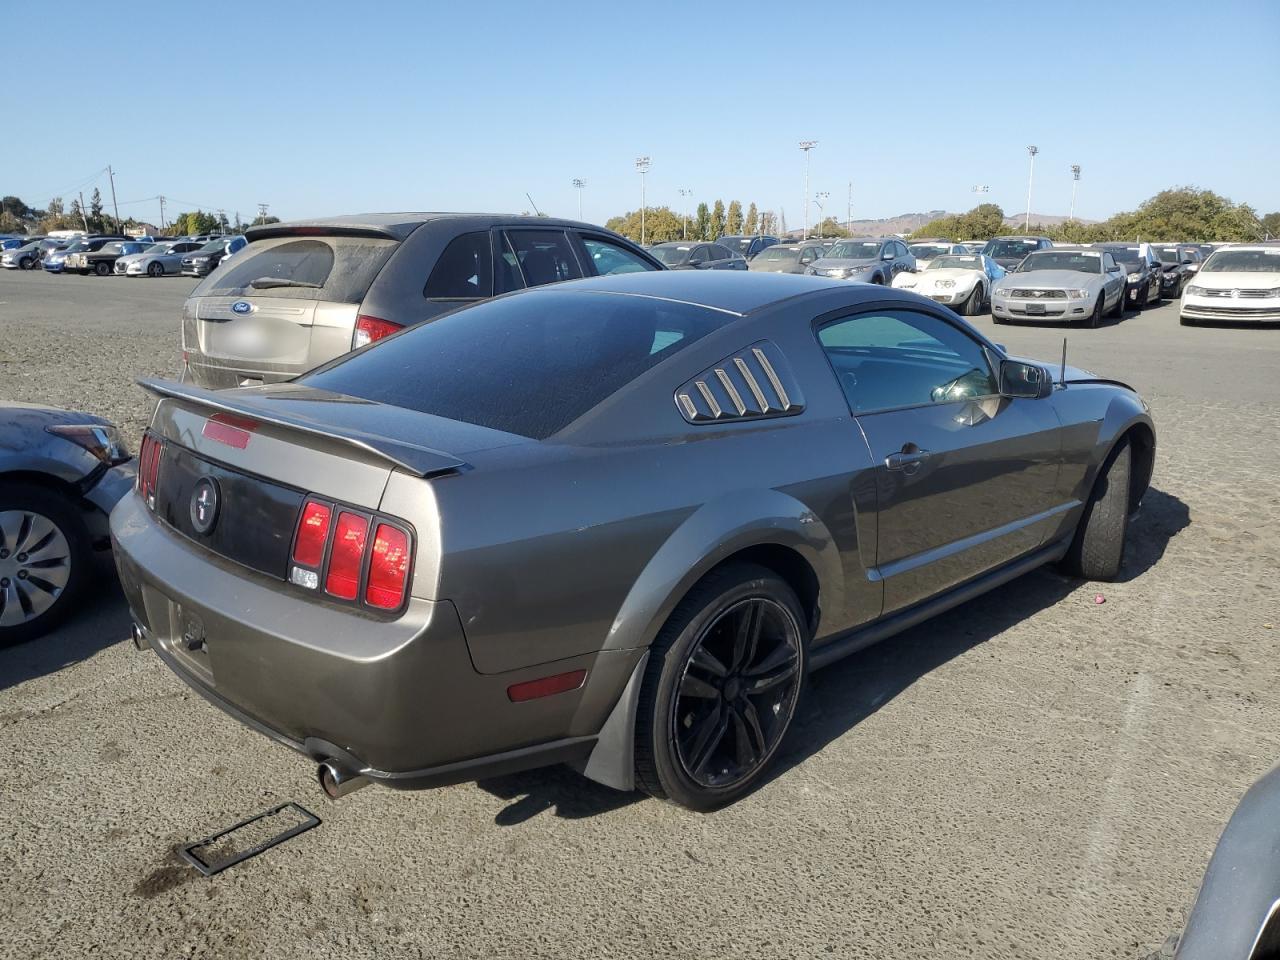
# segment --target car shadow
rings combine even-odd
[[[131,622],[126,602],[120,588],[109,554],[94,557],[96,577],[82,597],[80,607],[67,620],[46,635],[13,646],[0,648],[0,691],[87,659],[102,650],[128,637]]]
[[[782,776],[857,726],[933,670],[1078,591],[1090,589],[1084,580],[1059,574],[1054,567],[1043,567],[910,629],[812,674],[808,692],[786,752],[780,755],[762,785]],[[494,818],[497,826],[516,826],[546,811],[574,820],[618,809],[645,798],[643,794],[618,792],[593,782],[562,765],[480,781],[477,786],[499,798],[513,801]],[[1191,523],[1187,505],[1175,496],[1151,487],[1144,498],[1142,510],[1132,524],[1120,582],[1131,582],[1148,572],[1163,556],[1171,539]]]

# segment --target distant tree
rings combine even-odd
[[[180,213],[173,219],[169,228],[171,233],[179,236],[184,235],[195,236],[210,233],[219,229],[219,220],[214,214],[197,211]]]
[[[0,199],[0,213],[8,214],[17,220],[27,220],[34,219],[37,212],[30,208],[16,196],[6,196]]]
[[[256,226],[272,224],[281,222],[279,217],[271,216],[263,216],[260,215],[252,222],[251,226]]]
[[[101,231],[105,227],[105,222],[103,216],[103,208],[101,195],[99,189],[95,187],[90,198],[89,211],[89,220],[90,228]]]
[[[52,197],[49,202],[46,211],[46,215],[52,217],[64,215],[64,207],[62,197]]]
[[[245,227],[241,219],[239,212],[235,210],[234,217],[234,229],[237,234],[243,232]]]
[[[713,240],[717,240],[726,233],[726,220],[725,207],[722,200],[717,199],[713,207],[709,226],[710,234],[706,239]]]
[[[757,233],[759,228],[759,216],[756,205],[753,201],[749,206],[743,228],[743,232],[748,235],[753,235]]]
[[[828,216],[822,221],[814,226],[810,231],[810,235],[822,238],[844,237],[848,235],[846,229],[833,216]]]
[[[67,215],[80,227],[84,227],[84,215],[78,199],[73,198]]]
[[[741,202],[737,200],[732,200],[728,207],[726,227],[726,235],[741,235],[743,232],[743,214]]]
[[[230,232],[231,226],[225,213],[219,213],[218,218],[219,228],[225,233]]]
[[[644,222],[645,242],[649,244],[680,240],[683,235],[683,216],[665,206],[646,208]],[[641,211],[635,210],[609,219],[605,224],[606,228],[638,243],[641,238]]]
[[[27,226],[26,222],[7,210],[0,210],[0,234],[23,235],[27,234]]]
[[[693,232],[693,239],[707,240],[711,238],[710,233],[711,215],[708,206],[705,202],[700,202],[696,209],[696,228]]]
[[[773,211],[764,211],[760,216],[759,233],[763,235],[776,235],[778,230],[778,222],[777,217]]]
[[[1260,222],[1267,237],[1272,238],[1280,237],[1280,212],[1272,212],[1260,218]]]
[[[965,213],[947,216],[931,221],[912,234],[912,238],[929,237],[939,237],[954,240],[985,239],[1006,232],[1005,217],[1002,208],[995,204],[984,203]]]

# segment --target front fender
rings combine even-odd
[[[792,549],[808,563],[817,578],[823,607],[832,611],[844,608],[844,584],[839,552],[831,534],[818,516],[805,504],[780,490],[742,490],[719,497],[700,506],[669,536],[640,573],[618,611],[605,642],[604,649],[619,649],[649,646],[679,602],[698,580],[726,558],[746,548],[772,544]]]

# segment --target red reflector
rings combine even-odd
[[[354,514],[340,512],[337,519],[334,538],[325,585],[326,592],[342,599],[353,600],[357,597],[360,574],[368,531],[368,521]]]
[[[319,567],[322,559],[330,525],[331,511],[328,506],[314,501],[308,501],[304,507],[298,528],[292,557],[295,563],[314,568]]]
[[[375,532],[365,599],[369,606],[385,609],[397,609],[404,599],[409,562],[408,537],[404,532],[386,524],[379,524]]]
[[[249,443],[251,431],[257,428],[257,422],[251,419],[225,414],[217,414],[207,420],[202,430],[202,436],[238,449],[245,449]]]
[[[353,349],[358,348],[381,339],[400,330],[402,325],[375,317],[367,315],[359,315],[357,319],[353,336],[352,345]]]
[[[154,508],[159,466],[164,444],[149,433],[145,433],[138,460],[137,489],[148,506]]]
[[[587,670],[583,669],[511,685],[506,692],[511,702],[522,702],[577,689],[582,686],[587,674]]]

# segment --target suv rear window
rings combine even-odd
[[[357,303],[363,299],[373,281],[397,245],[397,240],[356,237],[283,237],[251,243],[238,253],[225,270],[215,271],[197,286],[190,296],[233,296],[276,297]],[[254,280],[277,281],[274,285],[251,286]]]
[[[549,438],[637,377],[733,319],[732,315],[693,305],[606,294],[564,292],[552,289],[479,303],[409,329],[300,378],[307,385],[371,401],[388,404],[537,439]]]

